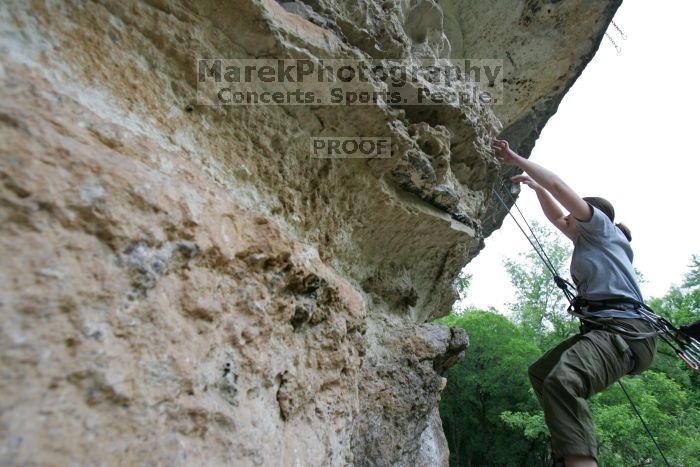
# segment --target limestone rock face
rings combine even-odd
[[[469,341],[463,332],[426,322],[447,313],[456,296],[452,284],[459,270],[482,249],[483,237],[499,226],[504,214],[491,201],[490,188],[503,173],[489,151],[489,140],[500,131],[527,155],[539,131],[594,52],[619,0],[465,2],[456,0],[311,0],[304,3],[267,0],[54,0],[38,1],[8,0],[0,8],[0,465],[446,465],[448,453],[437,410],[445,369],[460,359]],[[432,60],[466,57],[504,59],[506,100],[494,106],[476,99],[430,106],[204,106],[197,102],[197,58],[265,58]],[[321,136],[367,136],[391,138],[391,159],[311,159],[309,138]]]

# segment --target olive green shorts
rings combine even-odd
[[[656,351],[656,338],[647,338],[639,340],[626,339],[617,334],[602,330],[590,330],[582,334],[571,336],[546,353],[528,368],[529,377],[535,393],[544,411],[545,419],[550,431],[555,458],[577,455],[597,457],[597,445],[592,418],[586,399],[608,387],[624,375],[641,373],[650,366]],[[612,318],[605,321],[630,330],[649,333],[653,328],[645,322],[637,319]]]

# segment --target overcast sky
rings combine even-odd
[[[531,156],[532,160],[555,171],[582,196],[601,196],[610,200],[616,208],[616,220],[626,223],[632,231],[636,267],[647,281],[641,287],[646,298],[663,295],[672,284],[680,284],[693,253],[700,253],[700,226],[697,190],[700,167],[697,137],[699,130],[700,95],[698,46],[700,42],[700,2],[692,0],[626,0],[613,19],[627,36],[625,41],[611,24],[607,31],[622,49],[619,55],[608,38],[603,39],[600,49],[562,101],[558,111],[546,125]],[[513,301],[513,291],[503,265],[503,258],[513,257],[531,247],[509,217],[501,229],[486,240],[486,248],[464,269],[474,276],[466,303],[483,308],[491,305],[508,314],[507,303]],[[528,218],[545,222],[534,193],[524,186],[518,204]]]

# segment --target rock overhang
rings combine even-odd
[[[2,194],[7,215],[3,224],[3,271],[17,271],[4,290],[10,337],[6,354],[13,374],[31,374],[26,401],[14,401],[4,416],[38,456],[55,454],[50,436],[41,437],[33,406],[70,400],[89,426],[110,427],[126,445],[139,446],[130,433],[181,448],[141,454],[170,463],[183,462],[179,456],[255,463],[264,460],[369,464],[445,461],[436,406],[444,382],[440,375],[465,349],[466,337],[424,322],[447,313],[456,296],[451,285],[457,273],[483,247],[483,238],[500,225],[505,214],[491,200],[490,187],[503,175],[490,152],[489,139],[500,132],[526,155],[564,94],[596,50],[619,1],[340,1],[276,2],[271,0],[102,2],[5,3],[1,10],[4,144]],[[197,106],[197,58],[373,59],[391,63],[466,57],[504,60],[505,103],[490,106],[476,99],[456,104],[424,106]],[[392,140],[392,158],[327,160],[309,157],[309,138],[319,136],[383,137]],[[33,364],[47,347],[56,357],[51,371]],[[40,324],[32,335],[19,332],[29,315]],[[277,442],[264,454],[256,444],[263,435]],[[82,448],[70,439],[67,459],[77,459]],[[66,419],[67,433],[82,433],[84,426]],[[39,262],[62,266],[32,269]],[[68,277],[61,288],[51,281]]]

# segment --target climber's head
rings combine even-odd
[[[584,197],[583,200],[601,211],[613,222],[615,217],[615,212],[614,208],[610,202],[604,198],[600,197]]]
[[[584,197],[583,200],[587,202],[592,206],[600,210],[614,223],[615,217],[615,210],[613,206],[609,201],[604,198],[600,197]],[[621,223],[617,223],[616,226],[620,229],[629,242],[632,238],[630,229],[625,225]]]

